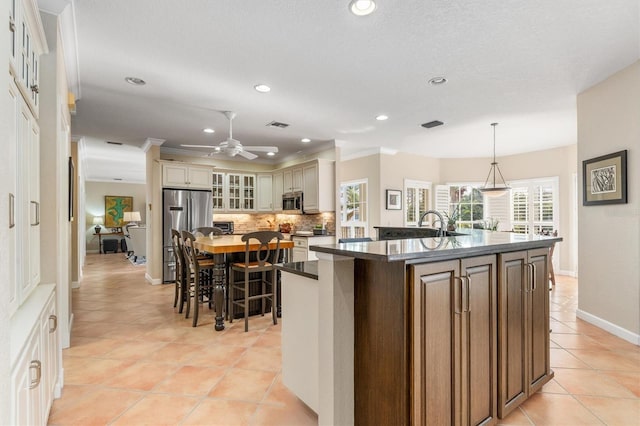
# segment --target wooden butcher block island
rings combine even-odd
[[[510,233],[469,230],[466,235],[350,243],[311,247],[318,255],[320,378],[319,424],[393,425],[465,425],[492,424],[503,418],[553,377],[549,360],[549,287],[548,274],[549,248],[562,238]]]

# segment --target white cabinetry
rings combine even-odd
[[[225,202],[225,177],[224,173],[216,173],[218,172],[212,174],[213,181],[212,182],[213,211],[224,211],[226,203]]]
[[[302,168],[291,168],[283,171],[283,188],[284,193],[302,191],[303,189],[303,172]]]
[[[273,209],[274,212],[282,212],[282,203],[283,187],[284,189],[283,182],[283,173],[274,173],[272,181]]]
[[[207,166],[202,166],[182,164],[163,164],[163,187],[212,190],[213,181],[212,168]]]
[[[292,261],[297,262],[311,260],[316,260],[318,259],[314,251],[310,251],[308,248],[313,245],[331,244],[335,243],[335,236],[299,236],[295,235],[291,238],[295,246],[292,248]]]
[[[333,162],[321,161],[319,160],[302,167],[303,177],[303,204],[305,213],[317,213],[327,211],[334,211],[335,207],[335,181],[334,166]]]
[[[273,176],[270,174],[257,174],[257,211],[264,212],[271,212],[274,210],[273,185]]]
[[[227,210],[232,211],[255,211],[255,192],[256,186],[255,184],[256,176],[252,174],[245,174],[227,173]]]
[[[11,424],[22,425],[46,424],[54,395],[54,390],[57,383],[59,370],[59,351],[55,297],[55,284],[45,284],[38,287],[11,320],[11,331],[10,342],[12,373],[11,380],[11,403],[12,409]]]

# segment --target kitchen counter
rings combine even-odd
[[[294,262],[281,264],[277,264],[276,268],[282,271],[287,272],[309,278],[316,280],[318,279],[318,261],[302,261],[300,262]]]
[[[320,252],[351,257],[358,259],[366,259],[386,262],[401,261],[414,261],[418,260],[427,261],[444,260],[488,254],[495,254],[504,252],[535,248],[550,247],[552,243],[562,241],[561,237],[534,235],[470,229],[464,231],[465,235],[428,238],[420,238],[349,243],[315,246],[311,246],[310,250]]]
[[[548,270],[549,248],[563,238],[479,230],[462,230],[467,235],[318,245],[309,247],[318,255],[318,280],[313,289],[318,295],[304,298],[306,310],[318,313],[308,316],[304,312],[295,323],[318,342],[315,358],[319,363],[291,363],[283,357],[283,376],[293,377],[317,369],[317,410],[320,424],[425,424],[429,419],[442,424],[497,423],[554,377],[550,367]],[[474,420],[460,418],[473,412]],[[283,341],[290,338],[283,327]],[[303,279],[292,272],[287,277]]]

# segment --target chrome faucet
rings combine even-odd
[[[442,214],[435,210],[426,210],[421,216],[418,222],[418,227],[422,227],[422,223],[425,216],[429,214],[433,214],[437,216],[439,218],[436,220],[440,222],[440,227],[438,232],[438,236],[444,236],[445,234],[445,222],[443,217]]]

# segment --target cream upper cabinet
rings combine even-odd
[[[255,211],[256,176],[252,174],[227,173],[227,178],[226,188],[227,196],[227,211]]]
[[[302,170],[303,174],[303,204],[305,213],[315,213],[335,210],[335,186],[334,163],[330,161],[324,161],[318,160],[303,166]]]
[[[212,168],[207,166],[180,164],[163,164],[163,187],[198,189],[212,190],[213,182]]]
[[[282,211],[282,203],[283,187],[284,189],[283,182],[283,173],[279,172],[280,173],[274,173],[272,181],[273,211],[278,212]]]
[[[220,173],[214,172],[212,175],[213,180],[212,185],[213,211],[224,211],[226,203],[225,202],[225,173]]]
[[[296,168],[288,169],[283,171],[283,189],[284,193],[302,191],[303,189],[303,172],[302,168]]]
[[[273,201],[274,201],[273,192],[273,176],[270,174],[257,174],[257,206],[256,210],[263,212],[271,212],[274,210],[274,206]]]

